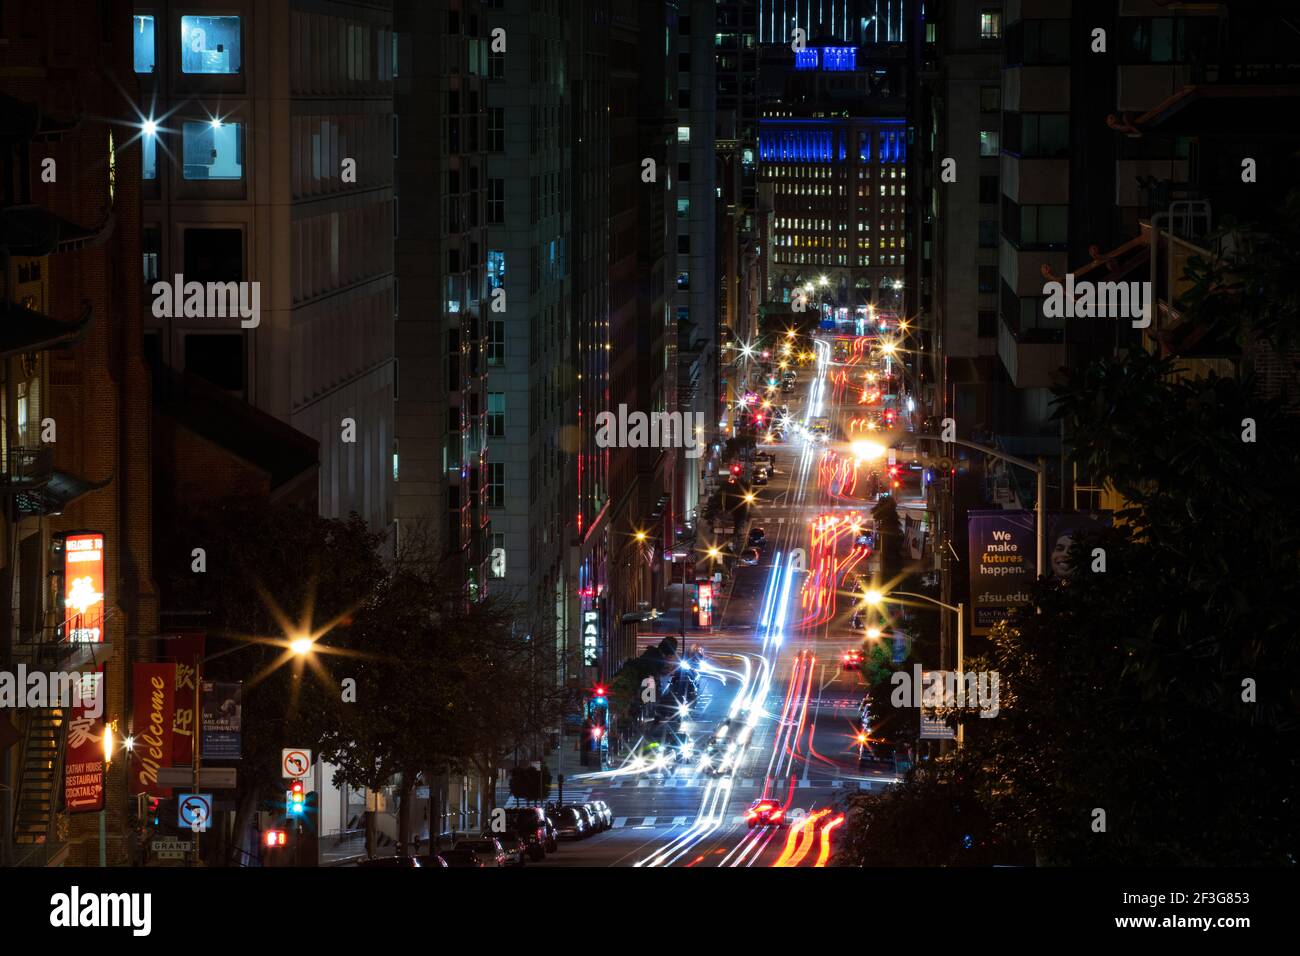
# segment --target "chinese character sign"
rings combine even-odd
[[[65,632],[68,641],[79,643],[98,643],[103,641],[105,596],[104,591],[104,535],[97,533],[68,535],[65,541],[64,574],[65,602]]]
[[[104,672],[79,674],[80,690],[68,712],[69,716],[64,765],[64,799],[67,813],[98,811],[103,808],[104,790],[104,761],[103,744],[104,724],[102,703],[105,699]],[[91,713],[98,713],[99,717],[92,717]]]

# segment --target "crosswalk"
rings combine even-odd
[[[687,778],[641,778],[634,780],[618,780],[594,789],[601,791],[628,789],[699,789],[708,785],[710,778],[695,776]],[[813,776],[797,778],[796,789],[839,789],[856,785],[866,789],[873,783],[885,784],[894,782],[893,778],[884,778],[874,781],[860,781],[838,778]],[[754,778],[745,778],[733,782],[736,789],[753,789],[761,782]]]

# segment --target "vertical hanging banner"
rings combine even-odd
[[[105,599],[104,536],[100,533],[81,533],[66,536],[64,558],[65,622],[64,632],[67,641],[77,643],[98,643],[103,641],[103,632]]]
[[[1032,512],[1020,510],[1000,510],[996,511],[970,511],[968,519],[968,553],[970,572],[970,590],[973,613],[972,633],[978,635],[988,634],[993,625],[1006,617],[1011,609],[1024,606],[1030,601],[1029,587],[1035,576],[1035,518]]]
[[[241,737],[242,683],[203,681],[201,726],[203,759],[241,759]]]
[[[588,667],[595,667],[599,665],[600,643],[600,612],[599,607],[582,611],[582,646],[583,666]]]
[[[133,697],[134,711],[133,732],[135,743],[132,753],[131,794],[149,793],[156,796],[171,797],[171,789],[157,786],[158,769],[174,766],[174,734],[177,664],[134,664],[133,673]]]
[[[106,677],[101,667],[100,671],[81,673],[76,680],[79,693],[75,694],[70,708],[64,762],[64,805],[67,813],[96,812],[104,807],[105,764],[103,751],[104,713],[107,698],[105,681]]]
[[[192,661],[178,661],[175,666],[175,684],[172,729],[172,761],[174,766],[193,765],[194,736],[198,722],[198,696],[197,671]]]
[[[1064,579],[1070,576],[1070,549],[1076,538],[1087,536],[1112,525],[1112,511],[1074,512],[1054,513],[1048,514],[1046,547],[1047,553],[1048,574],[1058,579]]]

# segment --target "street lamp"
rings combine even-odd
[[[1040,456],[1035,463],[1010,455],[993,448],[973,442],[955,438],[948,442],[940,436],[930,435],[915,435],[916,439],[949,443],[972,449],[1033,472],[1037,479],[1035,515],[1036,521],[1036,575],[1041,578],[1045,572],[1046,554],[1045,537],[1046,460]]]
[[[893,591],[887,596],[876,590],[866,592],[865,600],[869,605],[878,606],[887,600],[902,597],[918,599],[954,612],[957,617],[957,664],[956,668],[958,680],[962,680],[964,660],[964,604],[960,602],[954,606],[925,595],[909,592]],[[957,729],[957,747],[961,748],[964,736],[962,723],[959,719]]]

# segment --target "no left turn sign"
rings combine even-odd
[[[305,777],[312,763],[311,751],[305,749],[287,748],[282,750],[282,773],[285,778],[295,779]]]

